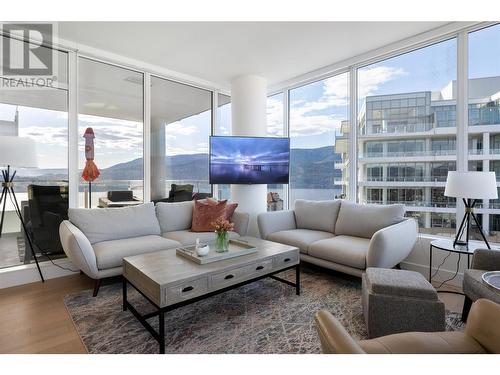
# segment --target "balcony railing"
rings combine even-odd
[[[360,158],[371,158],[392,157],[408,157],[431,156],[452,156],[456,155],[456,150],[429,150],[427,151],[416,151],[394,152],[367,152],[361,155],[360,154]]]
[[[410,201],[402,200],[386,200],[385,204],[402,204],[406,206],[418,207],[441,208],[456,208],[456,202],[447,202],[433,201],[429,202],[421,200],[414,200]],[[384,201],[376,200],[366,200],[365,203],[372,204],[384,204]]]
[[[447,177],[448,176],[407,176],[401,177],[397,176],[393,177],[394,176],[382,177],[373,177],[367,176],[364,181],[369,182],[426,182],[445,182]]]

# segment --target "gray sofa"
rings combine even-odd
[[[416,222],[412,219],[404,219],[404,205],[362,205],[343,200],[316,201],[296,200],[294,210],[262,213],[258,217],[258,225],[261,237],[264,239],[300,247],[301,260],[331,269],[360,277],[367,267],[392,268],[405,259],[411,251],[417,239],[417,229]]]
[[[96,281],[94,292],[95,297],[99,288],[101,279],[122,274],[122,259],[127,256],[168,249],[173,249],[182,245],[194,244],[197,237],[204,243],[215,239],[215,234],[211,232],[190,232],[194,201],[173,203],[159,203],[155,206],[152,202],[137,206],[124,208],[84,209],[69,209],[68,214],[69,220],[62,221],[59,230],[62,245],[66,254],[73,264],[84,273]],[[247,234],[249,222],[249,214],[235,211],[231,220],[235,225],[234,231],[230,233],[230,238],[236,238]]]

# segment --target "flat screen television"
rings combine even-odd
[[[264,137],[211,136],[210,139],[210,184],[288,184],[289,176],[290,143],[288,138]]]

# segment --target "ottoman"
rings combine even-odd
[[[377,337],[396,333],[413,331],[421,332],[445,331],[445,305],[438,298],[437,292],[427,280],[419,273],[411,271],[391,269],[373,268],[368,268],[362,276],[362,299],[363,311],[369,338]]]

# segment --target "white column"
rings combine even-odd
[[[231,133],[234,136],[266,136],[266,111],[267,89],[267,81],[262,77],[254,75],[246,75],[235,78],[231,83],[231,120],[232,118]],[[267,185],[231,185],[231,194],[232,200],[238,203],[238,210],[250,213],[250,220],[249,235],[258,237],[259,235],[256,218],[258,214],[267,211]]]
[[[150,138],[151,139],[150,148],[151,162],[150,160],[151,192],[151,199],[161,199],[167,197],[166,174],[167,169],[166,162],[166,141],[165,134],[166,128],[165,120],[155,117],[151,119]]]

